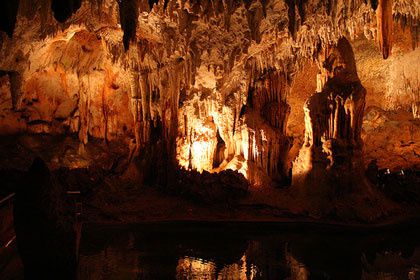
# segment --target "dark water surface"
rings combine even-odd
[[[88,225],[84,227],[81,243],[78,275],[80,279],[272,279],[420,279],[420,229],[404,228],[383,230],[359,230],[339,229],[331,227],[287,225],[251,224],[156,224],[129,226],[110,226]]]

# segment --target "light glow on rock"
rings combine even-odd
[[[192,156],[192,163],[195,167],[197,171],[201,172],[204,170],[210,171],[211,168],[209,160],[210,159],[212,158],[212,147],[211,143],[204,141],[197,141],[192,144],[191,150]]]

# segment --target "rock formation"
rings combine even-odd
[[[387,59],[391,53],[392,48],[393,34],[393,18],[392,12],[393,4],[393,0],[378,0],[377,15],[378,38],[380,50],[382,51],[383,57],[385,59]]]
[[[357,74],[353,51],[349,42],[345,38],[341,38],[335,47],[326,49],[324,54],[320,55],[321,73],[319,79],[321,91],[314,94],[306,101],[304,109],[305,113],[305,140],[299,156],[294,163],[294,178],[296,184],[304,184],[313,188],[325,184],[340,187],[350,186],[359,181],[363,182],[360,176],[363,172],[361,131],[364,111],[366,90],[361,84]]]
[[[151,178],[177,168],[214,172],[231,169],[244,175],[255,185],[289,186],[292,159],[290,148],[295,154],[302,137],[303,119],[288,121],[302,108],[290,106],[301,97],[292,90],[297,83],[294,76],[305,71],[304,61],[315,60],[325,52],[320,78],[322,88],[306,104],[307,126],[305,144],[301,156],[310,148],[325,152],[325,168],[333,169],[342,164],[352,166],[360,159],[363,106],[363,90],[347,57],[350,46],[341,39],[345,35],[351,43],[356,40],[378,42],[384,58],[399,59],[418,46],[420,10],[418,1],[396,0],[367,1],[359,0],[321,1],[317,0],[297,1],[284,0],[216,1],[64,0],[20,0],[18,4],[1,4],[8,15],[1,21],[0,59],[0,134],[26,134],[77,135],[80,141],[80,154],[86,152],[85,145],[96,138],[108,143],[116,141],[129,146],[129,161],[135,159],[139,169]],[[411,89],[412,104],[403,110],[411,110],[414,116],[418,116],[418,85],[409,77]],[[311,169],[311,160],[300,157],[293,166],[297,173]],[[288,123],[298,124],[293,130],[292,139]],[[324,116],[325,120],[315,119],[314,114]],[[351,72],[341,73],[342,67]]]

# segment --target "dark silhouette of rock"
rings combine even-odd
[[[204,170],[201,174],[196,171],[189,171],[181,169],[177,172],[176,181],[170,186],[174,192],[188,197],[197,202],[206,203],[232,203],[248,194],[249,182],[245,179],[243,175],[231,170],[225,170],[219,173],[210,173]]]
[[[23,180],[16,193],[14,205],[14,222],[19,253],[24,266],[25,279],[75,279],[76,273],[76,242],[73,219],[66,202],[66,196],[65,192],[54,180],[48,168],[41,158],[36,158]]]

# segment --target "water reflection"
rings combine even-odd
[[[384,232],[340,231],[320,228],[257,228],[250,226],[230,226],[204,227],[154,225],[145,227],[109,227],[87,226],[84,231],[80,252],[79,279],[192,279],[215,279],[219,280],[230,279],[246,280],[257,279],[379,279],[420,279],[420,230],[399,230]]]
[[[219,280],[232,279],[245,280],[249,279],[250,280],[257,279],[257,268],[255,265],[251,264],[247,267],[246,255],[242,255],[244,256],[236,263],[229,264],[225,264],[220,270],[214,262],[192,257],[186,256],[179,259],[178,264],[176,270],[176,279],[184,279],[193,280],[200,279]]]
[[[210,280],[217,279],[216,274],[216,265],[214,262],[196,258],[186,256],[179,259],[178,264],[176,270],[176,279],[208,279]]]

